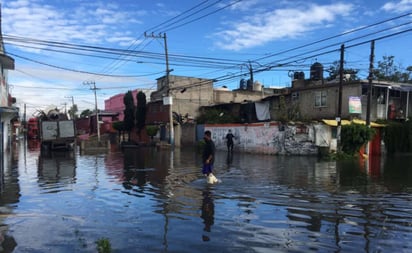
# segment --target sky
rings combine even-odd
[[[79,0],[1,0],[2,26],[3,41],[6,53],[15,59],[15,69],[9,72],[10,92],[16,99],[22,115],[26,107],[26,117],[30,117],[38,111],[54,105],[63,111],[76,104],[80,112],[87,109],[93,110],[95,106],[94,90],[99,110],[104,108],[104,101],[114,95],[136,89],[156,89],[156,80],[166,74],[166,50],[171,75],[215,79],[215,87],[239,88],[239,80],[250,78],[249,74],[252,69],[254,79],[266,87],[290,87],[292,72],[301,71],[309,78],[310,65],[319,61],[325,69],[340,58],[340,46],[344,45],[345,68],[357,69],[360,77],[365,78],[368,74],[371,51],[371,41],[375,40],[374,65],[385,56],[394,56],[396,64],[402,69],[412,65],[411,31],[412,25],[412,0],[373,1],[367,0],[335,1],[317,0],[294,1],[282,0],[152,0],[87,1]]]

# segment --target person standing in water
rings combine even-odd
[[[235,137],[232,133],[230,129],[229,130],[226,136],[227,144],[228,153],[229,152],[233,152],[234,143],[233,140]]]
[[[207,130],[204,134],[205,145],[203,151],[202,159],[203,163],[202,173],[206,176],[209,176],[213,171],[214,160],[215,154],[215,145],[211,137],[211,131]]]

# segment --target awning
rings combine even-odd
[[[14,59],[9,56],[2,54],[0,54],[0,62],[4,69],[14,70],[15,66],[14,61],[15,63]]]
[[[409,92],[412,91],[412,85],[410,84],[393,83],[383,84],[377,84],[373,83],[373,87],[378,87],[385,88],[389,89],[394,90],[405,92]],[[370,85],[368,84],[363,83],[362,85],[366,87],[366,86]]]
[[[357,119],[353,119],[352,121],[346,120],[341,120],[341,125],[348,125],[352,123],[357,124],[359,124],[366,125],[366,121]],[[326,124],[330,126],[336,126],[338,125],[336,120],[331,120],[323,119],[322,121]],[[386,125],[377,123],[373,122],[370,122],[370,126],[373,127],[386,127],[384,126]]]
[[[7,117],[11,119],[15,118],[19,116],[19,108],[13,107],[0,107],[0,119],[6,117]]]

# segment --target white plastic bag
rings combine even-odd
[[[206,181],[207,179],[207,183],[212,184],[217,183],[220,181],[211,173],[207,176]]]

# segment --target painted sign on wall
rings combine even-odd
[[[352,96],[350,96],[349,99],[349,113],[354,114],[361,114],[362,112],[362,108],[361,101],[360,97]]]

